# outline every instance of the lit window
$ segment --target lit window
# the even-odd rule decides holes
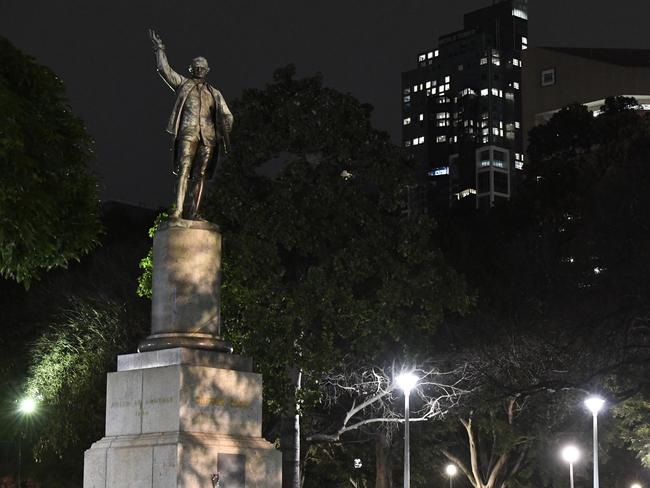
[[[434,56],[437,57],[439,56],[439,50],[435,50],[434,52]]]
[[[424,119],[424,115],[425,114],[421,113],[419,115],[419,121],[423,121]]]
[[[487,96],[489,92],[490,91],[486,88],[481,90],[481,96]]]
[[[464,66],[463,64],[459,64],[457,67],[458,72],[459,71],[463,71],[464,70]]]
[[[425,138],[426,137],[422,136],[417,140],[419,140],[419,144],[423,144],[425,139]]]
[[[419,86],[419,89],[422,90],[424,89],[424,85],[422,82]]]
[[[515,121],[515,127],[516,129],[520,129],[521,127],[521,125],[519,121]]]
[[[482,134],[484,135],[488,135],[489,133],[489,127],[488,129],[487,127],[482,129]]]
[[[520,87],[520,86],[519,82],[513,82],[513,85],[514,89],[519,89]]]
[[[444,119],[449,118],[449,113],[447,112],[440,112],[436,114],[436,119]]]
[[[447,136],[445,135],[439,135],[438,137],[437,135],[436,142],[439,143],[446,142],[447,140]]]
[[[410,96],[404,96],[403,99],[404,102],[407,103],[405,102],[410,102],[411,98]]]
[[[489,137],[482,137],[482,143],[484,143],[484,144],[489,142]]]
[[[484,57],[480,59],[480,65],[484,65],[487,64],[487,57]]]
[[[492,128],[492,132],[493,134],[498,136],[499,134],[499,129],[497,128]]]
[[[523,170],[524,164],[522,161],[515,161],[515,168],[518,170]]]
[[[449,83],[450,81],[450,76],[445,76],[445,83]]]
[[[427,57],[428,59],[432,59],[433,57],[433,53],[432,51],[427,53]]]
[[[403,119],[403,125],[405,125],[405,126],[410,124],[411,122],[411,118],[409,117]]]
[[[527,37],[523,36],[521,38],[522,45],[526,45],[528,44],[528,40]]]
[[[512,15],[515,17],[522,18],[520,19],[526,20],[528,19],[527,12],[524,10],[517,8],[513,8],[512,11]]]
[[[411,146],[411,142],[412,141],[408,140],[404,142],[404,146],[406,147],[410,147]]]
[[[418,90],[418,85],[414,85],[413,90],[413,91],[415,94]]]
[[[512,62],[513,66],[516,66],[521,67],[522,65],[521,61],[519,59],[515,58],[513,58]]]
[[[445,85],[445,90],[449,90],[450,88],[450,84],[448,83],[446,84]]]
[[[436,122],[436,126],[439,127],[445,127],[449,126],[449,120],[445,119],[441,120],[439,120]]]
[[[410,94],[411,92],[410,88],[406,88],[403,90],[403,94],[406,95]]]
[[[419,62],[426,61],[426,54],[421,54],[418,56],[418,60]]]
[[[493,88],[492,87],[491,92],[493,96],[497,96],[498,98],[499,94],[499,90],[497,88]]]
[[[425,85],[425,86],[427,89],[431,88],[431,81],[427,81]]]
[[[431,94],[434,95],[437,93],[437,88],[435,87],[434,86],[431,90]]]
[[[514,101],[515,97],[514,93],[510,92],[506,92],[505,94],[505,98],[508,100]]]

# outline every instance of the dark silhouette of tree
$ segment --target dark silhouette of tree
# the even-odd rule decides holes
[[[72,114],[65,99],[63,83],[48,69],[16,49],[4,37],[0,40],[0,156],[0,276],[14,280],[27,286],[45,270],[66,266],[70,260],[77,259],[97,244],[96,237],[100,229],[97,184],[88,167],[92,154],[92,143],[81,120]]]

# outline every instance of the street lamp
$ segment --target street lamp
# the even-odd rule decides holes
[[[573,445],[568,445],[562,449],[561,454],[563,460],[569,463],[570,471],[570,488],[574,488],[574,484],[573,465],[580,457],[580,453],[577,447]]]
[[[450,488],[452,488],[453,478],[457,473],[457,469],[456,465],[452,464],[448,464],[445,469],[446,473],[449,477],[449,482]]]
[[[598,413],[602,408],[605,402],[603,399],[597,396],[591,396],[585,400],[585,404],[592,413],[593,419],[593,488],[599,488],[598,454],[597,425],[597,417]]]
[[[37,404],[35,399],[31,397],[25,397],[18,402],[18,412],[22,417],[29,416],[35,412]],[[18,439],[18,462],[17,485],[19,487],[21,486],[22,456],[22,438],[24,434],[22,427]]]
[[[641,484],[637,483],[633,483],[630,487],[631,488],[642,488]]]
[[[409,444],[410,440],[409,433],[409,398],[411,390],[415,387],[419,378],[414,373],[402,373],[396,377],[397,384],[404,393],[405,402],[404,406],[405,412],[405,425],[404,448],[404,488],[410,488],[410,459]]]

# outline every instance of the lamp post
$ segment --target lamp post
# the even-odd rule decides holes
[[[446,474],[449,476],[449,488],[453,488],[453,478],[457,473],[457,469],[456,465],[452,464],[448,464],[445,469]]]
[[[36,408],[36,402],[33,398],[29,397],[25,397],[19,401],[18,409],[18,413],[23,417],[28,416],[35,412]],[[18,464],[17,483],[17,487],[20,488],[22,480],[21,481],[22,469],[22,438],[24,434],[22,426],[21,427],[18,440]]]
[[[411,390],[415,387],[419,378],[414,373],[403,373],[396,377],[397,386],[404,392],[405,404],[405,425],[404,448],[404,488],[410,488],[410,457],[409,444],[410,440],[409,431],[409,398]]]
[[[561,454],[563,460],[569,463],[570,471],[570,488],[574,488],[574,484],[573,465],[580,457],[580,453],[577,447],[573,445],[568,445],[562,449]]]
[[[602,408],[605,402],[602,398],[595,396],[591,396],[585,400],[585,404],[592,413],[593,419],[593,488],[599,488],[598,452],[597,423],[597,417],[598,413]]]
[[[635,483],[631,484],[630,488],[642,488],[642,485],[638,483]]]

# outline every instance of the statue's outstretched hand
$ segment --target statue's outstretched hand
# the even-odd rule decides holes
[[[154,46],[154,48],[159,49],[163,49],[164,45],[161,38],[158,35],[153,29],[149,29],[148,32],[150,38]]]

